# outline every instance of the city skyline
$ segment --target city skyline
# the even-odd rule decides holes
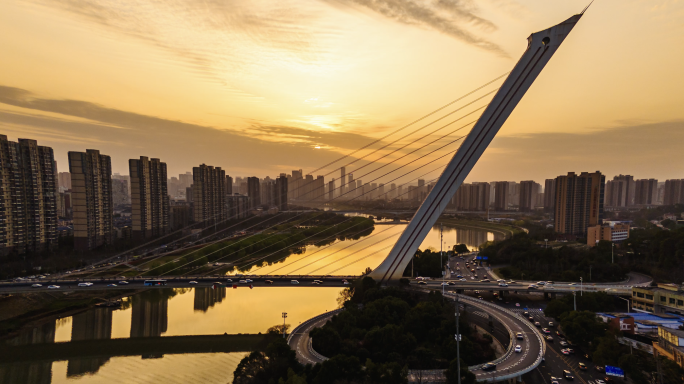
[[[278,5],[235,4],[243,13],[234,13],[213,2],[206,9],[178,1],[161,10],[143,1],[129,9],[94,1],[80,13],[68,2],[3,2],[1,47],[8,54],[0,72],[0,127],[10,140],[29,137],[55,149],[59,171],[66,171],[66,152],[95,148],[111,155],[113,172],[126,174],[127,160],[143,154],[167,160],[170,175],[185,172],[191,164],[215,164],[240,175],[276,175],[307,164],[306,172],[384,134],[510,70],[523,48],[525,36],[584,8],[584,1],[549,5],[540,0],[492,1],[456,5],[452,12],[432,5],[419,5],[431,19],[407,12],[407,20],[381,11],[364,2],[291,1]],[[671,161],[684,137],[681,88],[682,80],[676,65],[684,52],[675,39],[683,27],[675,23],[684,11],[680,3],[606,0],[593,5],[582,21],[582,27],[530,91],[466,181],[544,179],[576,169],[601,169],[604,174],[630,173],[636,178],[675,179],[684,174],[684,165]],[[235,36],[230,52],[210,40],[222,41]],[[173,25],[181,19],[187,26],[186,34],[175,32]],[[96,70],[84,67],[77,60],[88,60]],[[187,46],[186,38],[195,38],[197,47]],[[150,19],[156,11],[165,17]],[[214,49],[216,54],[207,56],[206,49]],[[404,71],[416,73],[407,80]],[[23,45],[34,47],[29,55]],[[78,33],[85,28],[96,33]],[[357,44],[362,33],[365,44]]]

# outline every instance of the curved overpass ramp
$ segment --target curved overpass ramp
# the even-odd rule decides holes
[[[508,333],[511,341],[504,355],[491,362],[496,364],[496,370],[482,371],[483,364],[467,367],[475,375],[478,382],[496,382],[519,377],[535,368],[540,364],[547,348],[541,334],[533,325],[519,315],[499,306],[466,296],[453,293],[447,293],[447,298],[454,300],[458,299],[460,304],[477,308],[477,312],[483,312],[491,316],[504,326]],[[321,355],[312,348],[311,341],[309,334],[314,328],[322,326],[331,318],[342,310],[336,310],[315,317],[304,322],[294,329],[288,338],[288,343],[292,349],[296,351],[298,360],[304,364],[314,364],[323,362],[328,358]],[[514,347],[517,343],[523,347],[522,353],[514,353]],[[522,332],[525,340],[515,340],[516,332]]]

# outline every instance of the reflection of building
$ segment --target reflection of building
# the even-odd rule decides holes
[[[52,379],[52,361],[40,361],[35,362],[0,364],[0,384],[13,384],[17,383],[28,384],[50,384]],[[18,336],[7,341],[6,343],[13,346],[49,343],[54,343],[55,337],[56,321],[53,321],[27,331],[23,332]]]
[[[166,164],[157,159],[150,159],[141,155],[140,159],[129,159],[129,165],[131,188],[132,216],[132,228],[134,240],[155,237],[165,234],[169,226],[169,198],[167,190],[167,171]]]
[[[584,172],[577,176],[574,172],[569,172],[567,176],[557,176],[555,184],[555,207],[554,224],[556,232],[573,235],[586,235],[588,226],[602,225],[605,178],[599,171],[592,173]]]
[[[195,288],[194,291],[194,307],[193,305],[195,311],[201,311],[205,312],[216,304],[222,302],[226,297],[226,287],[219,287],[215,288]]]
[[[135,295],[132,300],[132,311],[130,337],[157,337],[167,331],[168,321],[168,297],[148,297],[144,295]]]
[[[111,339],[112,329],[112,310],[107,308],[95,308],[73,316],[72,319],[72,330],[71,341],[100,340],[106,340]],[[82,358],[72,359],[68,361],[67,370],[67,377],[79,376],[88,373],[95,373],[105,364],[109,361],[109,357],[102,357],[98,358]]]

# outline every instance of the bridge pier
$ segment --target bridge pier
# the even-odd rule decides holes
[[[501,296],[503,299],[505,291],[501,290],[502,291],[499,291],[500,298]]]

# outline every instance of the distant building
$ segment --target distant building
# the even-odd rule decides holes
[[[20,139],[16,142],[8,141],[7,136],[0,134],[0,223],[0,254],[16,253],[39,252],[56,248],[58,236],[57,196],[58,190],[57,169],[52,147],[38,146],[36,140]]]
[[[655,179],[640,179],[635,181],[635,192],[634,205],[654,205],[658,204],[658,181]]]
[[[61,191],[63,191],[72,189],[71,178],[71,174],[68,172],[59,172],[58,177],[58,186]]]
[[[681,286],[673,284],[658,284],[658,287],[632,287],[632,308],[643,312],[647,312],[659,314],[674,313],[672,314],[684,315],[684,292]]]
[[[232,195],[226,196],[227,206],[228,210],[228,214],[231,219],[240,219],[248,217],[251,209],[250,206],[249,197],[244,195],[238,194],[237,193]]]
[[[182,201],[176,202],[170,206],[170,213],[169,217],[170,227],[171,230],[175,230],[183,228],[189,225],[192,219],[192,208],[190,203]]]
[[[555,207],[555,179],[545,179],[544,198],[544,210],[553,211]]]
[[[494,191],[495,195],[494,204],[494,210],[499,211],[503,211],[507,210],[510,203],[510,198],[511,196],[510,191],[510,187],[511,183],[504,181],[499,181],[493,183],[495,189]]]
[[[132,234],[134,241],[160,236],[168,232],[169,222],[169,198],[167,188],[167,165],[156,158],[150,159],[142,155],[139,159],[129,159],[129,171],[131,183]]]
[[[126,205],[130,204],[130,195],[127,181],[119,179],[111,179],[112,187],[112,200],[114,206]]]
[[[628,224],[616,223],[612,225],[600,225],[589,227],[587,231],[587,244],[590,246],[595,246],[598,242],[602,240],[614,242],[620,242],[625,240],[629,237],[630,225]]]
[[[541,186],[540,184],[530,180],[531,181],[523,181],[519,184],[520,190],[519,211],[525,212],[534,211],[537,201],[537,196],[541,191]]]
[[[333,177],[328,183],[328,200],[330,201],[334,199],[335,184],[335,180]],[[344,180],[344,170],[343,172],[343,176],[342,180]]]
[[[276,180],[275,185],[275,205],[278,207],[279,211],[286,211],[288,208],[288,180],[287,176],[282,172]]]
[[[489,183],[476,183],[478,182],[470,184],[462,184],[456,192],[452,200],[452,203],[457,210],[466,211],[486,211],[489,207],[489,198],[490,188]]]
[[[634,205],[635,187],[633,176],[627,175],[619,175],[614,177],[612,181],[607,181],[605,188],[605,205],[609,207],[626,207]]]
[[[671,179],[671,180],[665,180],[664,191],[663,205],[684,204],[684,179]]]
[[[105,245],[109,245],[113,243],[115,236],[113,228],[113,196],[111,174],[111,160],[110,156],[100,154],[98,150],[89,149],[84,152],[68,152],[69,168],[71,174],[72,188],[73,212],[74,246],[75,250],[87,251]]]
[[[254,208],[262,206],[261,200],[260,187],[259,177],[248,177],[247,181],[248,187],[248,191],[247,195],[249,196],[250,200],[250,208]]]
[[[556,232],[572,235],[586,235],[588,227],[602,224],[605,178],[599,171],[592,173],[584,172],[577,176],[574,172],[569,172],[567,176],[560,176],[555,179],[555,204],[554,227]]]
[[[226,196],[226,178],[225,171],[218,167],[209,166],[202,164],[198,167],[193,167],[193,182],[192,187],[193,201],[193,218],[196,223],[204,222],[207,226],[228,218],[226,204],[225,200]]]

